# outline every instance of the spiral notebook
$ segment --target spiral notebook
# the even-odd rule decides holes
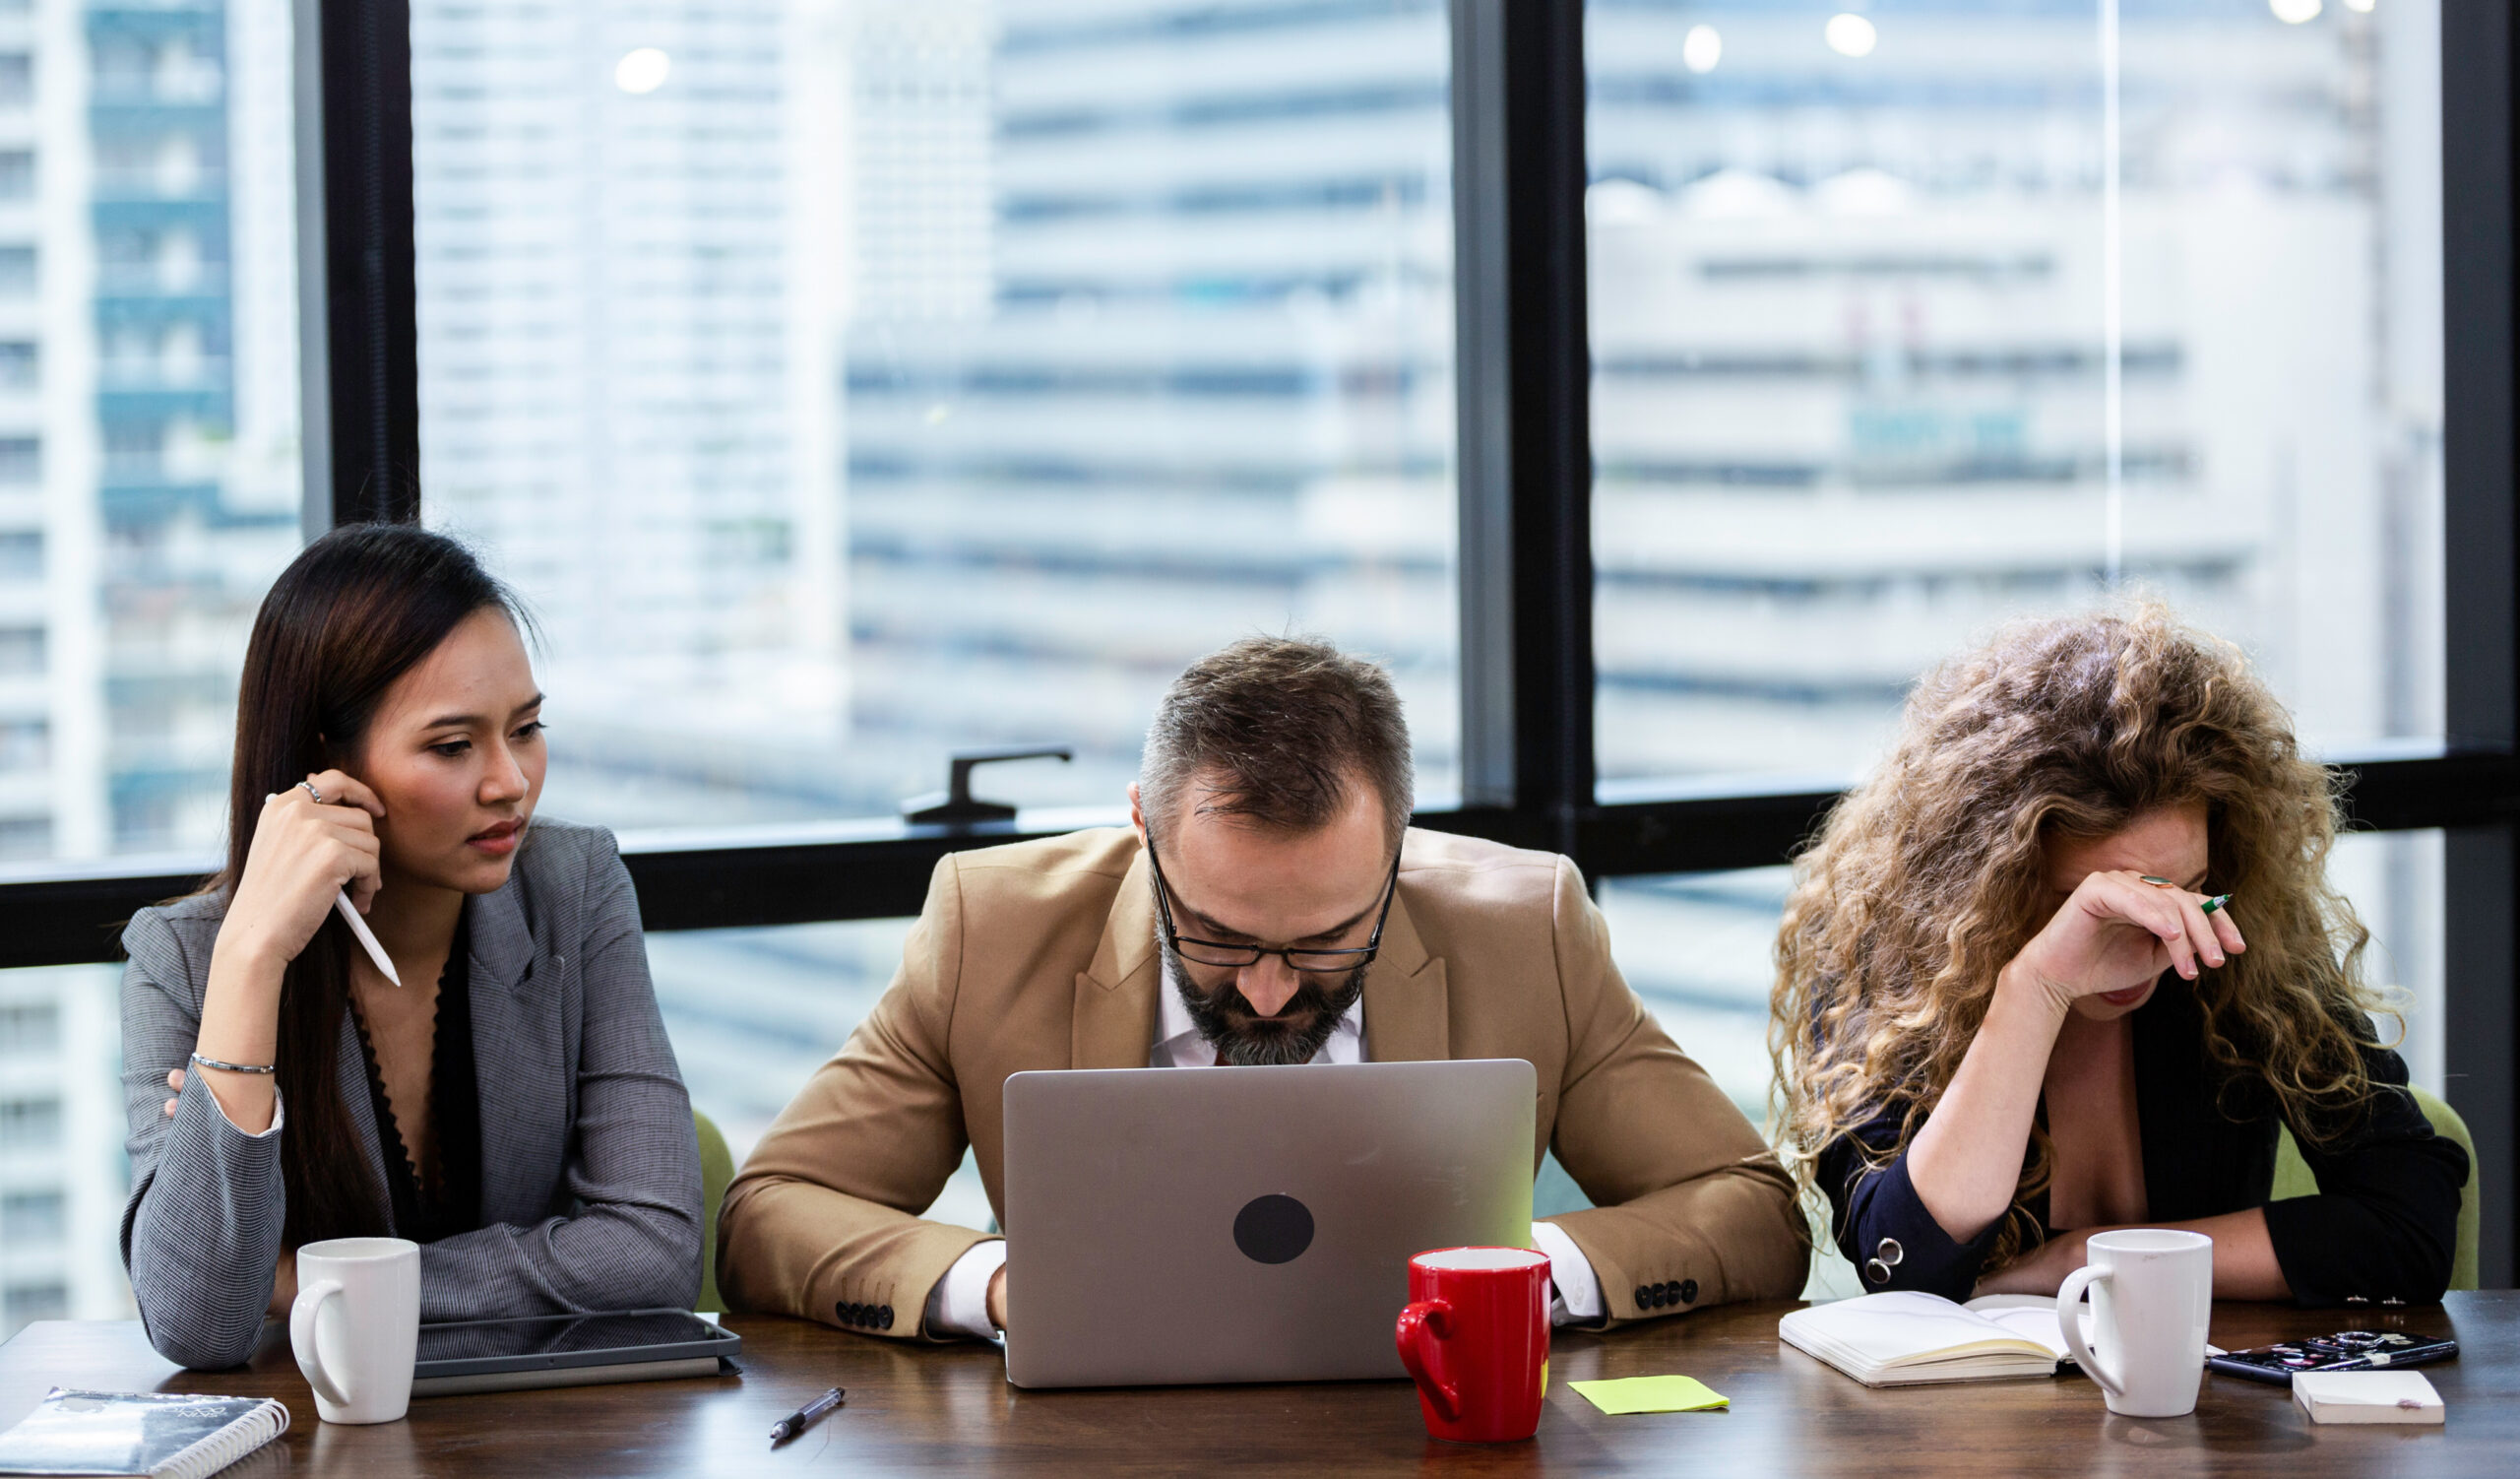
[[[71,1390],[55,1387],[30,1416],[0,1436],[0,1475],[92,1476],[162,1476],[166,1479],[202,1479],[230,1465],[284,1433],[290,1423],[286,1408],[275,1400],[172,1394],[138,1394]]]

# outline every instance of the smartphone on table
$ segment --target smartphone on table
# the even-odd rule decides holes
[[[2456,1340],[2396,1332],[2349,1331],[2208,1356],[2209,1368],[2249,1380],[2288,1385],[2297,1373],[2395,1369],[2434,1363],[2457,1355]]]

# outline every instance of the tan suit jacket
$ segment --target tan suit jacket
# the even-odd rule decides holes
[[[970,1147],[1002,1222],[1002,1082],[1018,1070],[1146,1066],[1163,984],[1149,872],[1134,833],[1114,828],[951,855],[940,862],[894,984],[837,1056],[821,1067],[764,1136],[729,1189],[722,1211],[718,1280],[730,1303],[900,1337],[918,1337],[931,1288],[982,1233],[920,1219]],[[1408,832],[1395,901],[1362,996],[1366,1054],[1372,1061],[1513,1058],[1533,1062],[1539,1083],[1534,1165],[1549,1147],[1597,1207],[1555,1217],[1598,1272],[1612,1323],[1716,1302],[1798,1295],[1807,1259],[1790,1179],[1739,1111],[1656,1024],[1612,964],[1604,921],[1567,859],[1417,829]],[[1639,1308],[1645,1290],[1669,1298],[1668,1309]]]

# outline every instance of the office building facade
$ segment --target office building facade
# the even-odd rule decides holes
[[[2079,609],[2132,584],[2248,647],[2320,745],[2366,745],[2438,731],[2439,571],[2425,525],[2438,505],[2438,243],[2424,233],[2438,169],[2421,16],[2288,27],[2256,6],[2128,9],[2112,226],[2092,17],[2085,6],[1902,6],[1864,57],[1835,53],[1804,7],[1600,4],[1591,8],[1598,710],[1604,796],[1748,774],[1842,785],[1881,740],[1915,673],[2010,614]],[[763,73],[763,84],[846,99],[820,116],[846,164],[846,207],[815,270],[839,274],[838,513],[849,628],[830,686],[848,695],[839,743],[690,741],[673,784],[609,783],[599,799],[629,825],[708,824],[777,796],[802,814],[872,814],[936,782],[952,747],[1028,740],[1074,743],[1078,762],[1006,773],[983,787],[1045,806],[1115,802],[1156,692],[1186,658],[1248,630],[1319,629],[1393,663],[1413,709],[1426,793],[1450,792],[1456,751],[1450,148],[1445,10],[1431,3],[1210,7],[1038,1],[844,8],[817,66]],[[744,1138],[883,988],[899,927],[867,923],[660,940],[660,980],[697,1090]],[[1621,881],[1606,893],[1634,981],[1747,1105],[1762,1097],[1766,957],[1783,876]],[[2432,839],[2407,836],[2347,851],[2340,866],[2389,945],[2374,971],[2422,991],[2430,975]]]
[[[237,668],[255,604],[300,541],[290,17],[284,0],[134,4],[32,0],[0,13],[0,860],[78,860],[147,853],[207,859],[221,837]],[[0,1333],[30,1318],[129,1313],[115,1248],[125,1185],[115,968],[77,966],[9,972],[0,982]]]

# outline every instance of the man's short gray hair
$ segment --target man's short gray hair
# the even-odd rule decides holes
[[[1396,850],[1414,807],[1414,760],[1402,705],[1386,671],[1378,664],[1343,654],[1325,641],[1289,637],[1254,637],[1235,642],[1193,665],[1175,680],[1160,704],[1142,753],[1140,805],[1152,836],[1179,815],[1186,797],[1195,814],[1236,815],[1264,827],[1302,832],[1326,825],[1344,809],[1351,785],[1361,778],[1384,804],[1389,844]]]

